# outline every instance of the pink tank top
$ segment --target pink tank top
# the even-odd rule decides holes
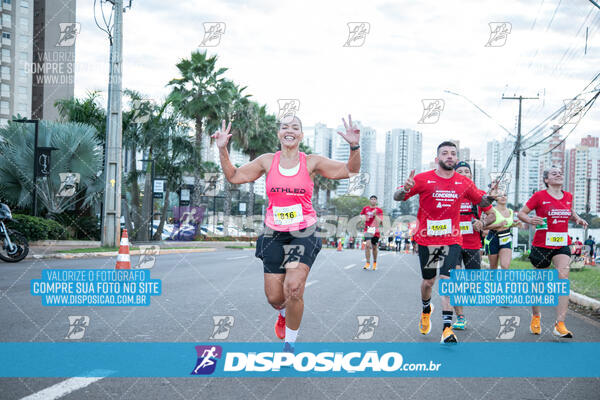
[[[312,197],[314,184],[307,169],[306,154],[302,152],[299,153],[299,162],[300,164],[298,172],[292,176],[284,176],[279,172],[280,150],[274,154],[272,163],[266,179],[266,190],[269,202],[265,219],[265,224],[274,230],[287,232],[300,230],[310,226],[317,222],[317,216],[315,211],[312,206]]]

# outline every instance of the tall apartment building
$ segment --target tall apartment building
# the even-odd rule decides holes
[[[0,70],[0,125],[5,125],[13,116],[20,115],[27,118],[31,117],[32,85],[32,79],[31,68],[32,64],[33,14],[34,7],[31,0],[0,0],[1,47]]]
[[[54,105],[57,100],[73,98],[74,93],[75,47],[77,36],[80,31],[80,25],[76,21],[76,0],[33,0],[34,6],[33,31],[32,97],[31,114],[34,119],[57,120],[59,116],[58,111]]]
[[[586,211],[586,206],[589,204],[591,214],[597,214],[600,209],[600,194],[598,181],[600,177],[600,151],[599,142],[597,137],[588,136],[582,139],[580,144],[573,149],[568,150],[566,174],[567,190],[573,194],[575,211],[579,213]]]
[[[386,209],[390,210],[398,207],[398,203],[393,200],[393,195],[397,186],[402,185],[412,170],[420,173],[422,165],[422,133],[408,129],[393,129],[386,133],[385,152],[385,177],[383,205]],[[416,202],[411,200],[412,212],[416,212]]]

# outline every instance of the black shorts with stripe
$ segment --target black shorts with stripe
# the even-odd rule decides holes
[[[255,256],[263,261],[264,273],[275,273],[284,274],[287,269],[297,267],[298,263],[306,264],[310,269],[322,247],[322,241],[317,229],[317,224],[298,231],[287,232],[277,231],[267,227],[264,233],[257,238]]]

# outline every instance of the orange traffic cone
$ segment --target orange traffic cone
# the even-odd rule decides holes
[[[128,238],[127,229],[123,229],[123,232],[120,241],[120,245],[115,269],[131,269],[130,257],[129,252],[129,245]]]
[[[340,240],[339,239],[338,244],[337,251],[342,251],[342,241]]]

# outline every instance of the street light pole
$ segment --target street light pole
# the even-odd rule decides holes
[[[103,204],[103,222],[101,240],[102,246],[116,247],[120,232],[121,202],[121,173],[122,123],[122,44],[123,0],[112,0],[114,15],[113,41],[111,48],[111,57],[108,102],[108,108],[109,112],[107,129],[105,163],[104,169],[105,175],[105,180]]]
[[[521,132],[522,103],[523,100],[534,99],[539,99],[539,97],[526,97],[520,96],[516,97],[508,97],[502,96],[502,100],[503,99],[519,100],[519,111],[518,118],[517,135],[515,148],[514,153],[516,157],[515,187],[515,196],[514,205],[515,209],[519,209],[519,196],[520,174],[520,167],[521,139],[522,141]]]

